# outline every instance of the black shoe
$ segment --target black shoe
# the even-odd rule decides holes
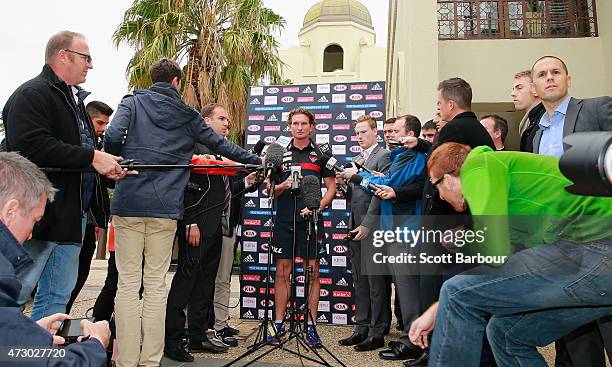
[[[360,343],[356,345],[355,345],[354,349],[358,352],[370,351],[384,347],[384,338],[380,338],[368,337],[367,339]]]
[[[175,361],[184,362],[192,362],[194,361],[194,357],[186,351],[183,347],[177,347],[179,346],[175,347],[167,347],[164,349],[164,353],[165,357]]]
[[[410,359],[405,361],[404,364],[405,367],[427,367],[428,364],[429,354],[428,350],[425,350],[421,355],[421,356],[415,359]]]
[[[222,344],[223,345],[230,347],[236,347],[238,346],[238,342],[236,338],[232,335],[229,333],[228,328],[225,328],[218,331],[216,330],[214,331],[214,335],[213,340],[218,342]]]
[[[240,332],[240,330],[239,330],[228,325],[223,329],[228,331],[226,332],[230,335],[235,336],[239,334]]]
[[[200,341],[194,341],[190,340],[188,344],[188,350],[192,352],[198,352],[198,353],[202,352],[218,354],[221,353],[225,353],[228,351],[228,347],[224,346],[221,346],[214,344],[207,339]]]
[[[397,347],[401,344],[402,344],[402,343],[396,340],[395,341],[391,340],[393,341],[389,341],[387,345],[388,345],[388,348],[393,349]]]
[[[419,357],[423,352],[419,349],[411,348],[401,342],[400,344],[391,349],[381,351],[379,354],[380,358],[387,360],[398,360],[415,359]]]
[[[338,344],[342,346],[353,346],[358,344],[362,342],[367,339],[367,336],[356,333],[354,333],[349,337],[344,339],[338,340]]]

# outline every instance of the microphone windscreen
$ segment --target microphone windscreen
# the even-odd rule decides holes
[[[263,140],[259,140],[253,148],[253,153],[260,156],[266,144],[265,143]]]
[[[283,161],[283,157],[285,150],[281,145],[274,143],[268,147],[265,159],[266,165],[270,164],[275,172],[281,165]]]
[[[318,162],[321,167],[323,167],[327,164],[331,157],[327,155],[324,154],[319,157]]]
[[[313,175],[309,175],[302,178],[302,194],[304,199],[304,203],[307,208],[312,210],[320,208],[320,203],[322,199],[320,180],[319,178]]]
[[[350,181],[356,185],[360,185],[363,180],[363,177],[359,175],[352,175],[350,179]]]

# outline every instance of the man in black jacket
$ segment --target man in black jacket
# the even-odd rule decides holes
[[[164,347],[166,301],[165,276],[169,268],[173,242],[177,226],[177,220],[183,219],[183,202],[190,172],[184,170],[141,172],[116,183],[111,211],[117,245],[115,249],[115,258],[119,276],[115,306],[116,314],[117,340],[120,346],[117,366],[159,365]],[[261,164],[261,159],[218,135],[206,125],[198,112],[182,102],[179,91],[182,69],[175,61],[162,59],[152,65],[149,72],[153,85],[148,89],[135,91],[133,95],[123,99],[105,135],[105,149],[112,153],[121,154],[130,159],[135,159],[146,164],[187,164],[191,161],[196,143],[202,144],[214,152],[243,163]],[[144,288],[142,314],[138,308],[138,296],[142,281]],[[210,236],[214,236],[218,228],[213,228]]]
[[[8,151],[17,151],[40,167],[54,167],[66,169],[86,169],[91,166],[99,173],[114,179],[123,178],[126,173],[117,163],[121,158],[94,149],[93,128],[82,101],[86,93],[77,86],[85,81],[88,70],[93,67],[88,45],[83,35],[65,30],[51,37],[46,47],[44,67],[40,75],[20,86],[11,96],[4,107],[2,115],[6,130]],[[33,239],[24,245],[35,261],[33,267],[21,274],[22,288],[18,301],[22,305],[26,303],[37,282],[38,286],[31,317],[36,320],[57,312],[64,312],[77,278],[78,259],[81,245],[83,224],[91,200],[100,185],[95,172],[55,172],[47,172],[47,177],[59,191],[56,200],[47,207],[43,219],[33,233]]]
[[[92,323],[86,320],[81,320],[82,335],[89,335],[88,339],[77,343],[73,343],[64,349],[52,349],[55,345],[64,343],[64,338],[56,334],[63,320],[70,319],[67,314],[57,313],[46,317],[35,322],[23,314],[17,302],[17,296],[21,287],[17,275],[31,265],[33,261],[21,245],[31,236],[34,224],[42,218],[47,200],[52,202],[57,192],[41,171],[31,162],[16,153],[0,153],[0,190],[0,347],[3,351],[2,362],[3,366],[90,366],[102,366],[106,360],[105,348],[108,343],[110,332],[107,321]],[[28,363],[21,352],[45,347],[50,352]]]

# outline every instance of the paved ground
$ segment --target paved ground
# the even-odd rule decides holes
[[[355,352],[349,347],[340,347],[336,341],[351,334],[351,328],[344,326],[323,326],[319,326],[319,332],[325,344],[335,356],[341,360],[347,366],[375,366],[379,367],[396,366],[401,366],[401,363],[381,360],[377,355],[377,351],[362,353]],[[258,326],[257,322],[240,320],[238,315],[239,309],[236,307],[231,310],[231,318],[230,323],[241,330],[239,337],[239,347],[230,349],[230,352],[221,355],[201,354],[195,354],[197,360],[192,363],[180,363],[165,359],[161,362],[163,366],[208,366],[213,367],[222,366],[246,351],[246,346],[252,344]],[[73,307],[73,316],[78,317],[84,316],[86,310],[93,306],[96,297],[103,284],[106,273],[106,261],[94,260],[89,278],[84,288]],[[302,366],[300,359],[283,350],[276,350],[259,362],[252,365],[256,367],[271,366],[277,367]],[[238,277],[234,276],[232,282],[231,306],[237,306],[239,295],[239,282]],[[552,367],[554,358],[554,346],[551,345],[540,350]],[[398,334],[394,329],[391,335],[387,337],[387,341],[397,339]],[[287,348],[296,351],[296,343],[290,343]],[[169,273],[167,279],[167,287],[170,287],[172,273]],[[331,357],[326,354],[325,358],[333,365]],[[316,365],[305,360],[303,365]],[[243,362],[233,366],[244,366]],[[314,356],[311,351],[306,356]]]

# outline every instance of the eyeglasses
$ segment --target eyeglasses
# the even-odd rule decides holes
[[[92,58],[91,55],[82,53],[69,49],[64,49],[64,51],[76,54],[82,57],[86,60],[87,63],[91,63],[92,62]]]
[[[432,187],[435,187],[441,183],[444,179],[446,174],[451,174],[455,171],[454,170],[446,173],[440,178],[434,182],[432,180]],[[431,182],[431,179],[430,180]]]

